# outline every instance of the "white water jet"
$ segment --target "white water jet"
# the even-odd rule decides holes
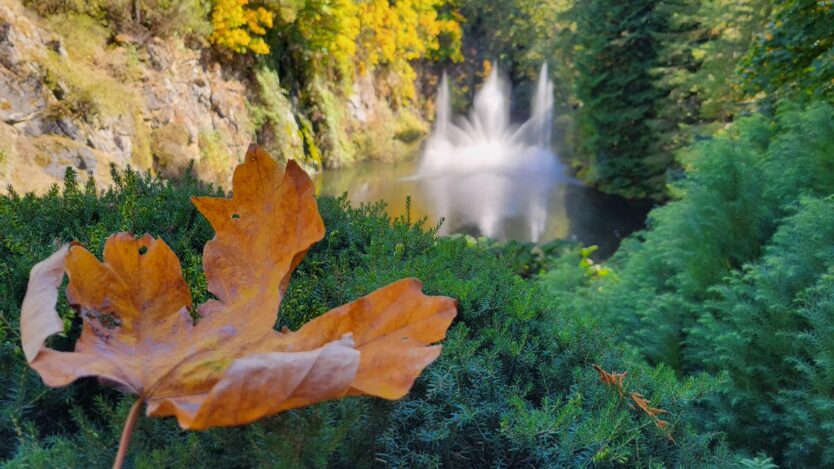
[[[475,96],[472,108],[468,117],[452,117],[448,77],[444,74],[441,82],[436,105],[437,110],[435,127],[428,141],[417,176],[427,187],[436,212],[460,224],[474,224],[482,235],[501,238],[503,228],[509,219],[522,219],[526,223],[530,239],[537,241],[546,229],[549,196],[555,184],[570,182],[562,166],[550,148],[553,106],[553,83],[548,77],[547,66],[543,63],[531,102],[531,117],[519,126],[513,125],[510,118],[510,85],[495,67]]]
[[[438,138],[446,139],[448,135],[449,127],[451,119],[451,113],[450,92],[447,74],[444,72],[442,76],[439,92],[438,91],[436,114],[435,127],[432,134]]]
[[[528,131],[529,139],[537,145],[544,148],[549,147],[551,142],[553,107],[554,96],[553,95],[553,83],[549,78],[546,62],[541,67],[536,87],[531,104],[532,115],[528,123],[530,130]]]

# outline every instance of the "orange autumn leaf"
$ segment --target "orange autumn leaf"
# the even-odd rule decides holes
[[[611,386],[615,388],[621,398],[624,396],[623,386],[624,380],[628,373],[629,372],[615,373],[610,373],[601,368],[600,365],[592,364],[592,367],[598,372],[601,382],[607,386]]]
[[[102,262],[80,245],[65,246],[33,268],[21,312],[21,336],[27,360],[49,386],[64,386],[83,376],[95,376],[139,397],[147,406],[148,416],[176,416],[181,427],[195,429],[244,424],[275,413],[329,399],[358,394],[397,399],[406,394],[421,371],[441,353],[439,344],[456,314],[456,303],[450,298],[424,295],[418,279],[403,279],[316,318],[294,332],[273,330],[277,313],[292,273],[310,247],[325,235],[309,177],[291,160],[284,170],[259,148],[252,147],[234,173],[232,198],[195,197],[192,201],[213,227],[217,236],[205,245],[203,263],[209,291],[217,298],[198,306],[199,320],[191,320],[192,300],[175,253],[161,240],[147,235],[137,239],[126,233],[113,234],[106,242]],[[73,352],[60,352],[46,347],[47,337],[63,331],[63,324],[55,308],[64,272],[70,278],[65,295],[83,318],[83,330]]]

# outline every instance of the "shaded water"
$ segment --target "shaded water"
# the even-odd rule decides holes
[[[441,229],[441,234],[464,233],[479,237],[483,234],[476,223],[464,214],[445,212],[435,202],[438,194],[431,194],[437,188],[428,180],[410,178],[421,164],[418,158],[395,163],[367,162],[349,168],[327,171],[318,175],[316,181],[322,194],[338,196],[346,192],[353,205],[384,200],[388,205],[388,212],[392,217],[405,213],[407,196],[411,196],[411,213],[413,218],[428,216],[430,223],[435,223],[443,216],[447,217]],[[635,202],[603,194],[581,184],[554,184],[546,194],[547,206],[545,226],[539,240],[543,242],[556,239],[575,239],[586,245],[597,245],[601,248],[595,253],[602,257],[607,257],[615,251],[621,239],[641,227],[649,207],[646,203]],[[529,222],[524,213],[507,213],[500,220],[500,234],[495,238],[503,240],[513,239],[530,241]],[[511,188],[520,200],[529,188],[517,180]],[[453,196],[464,198],[478,198],[480,194],[460,192]],[[450,179],[449,186],[454,186],[454,180]],[[471,186],[461,185],[469,191]]]
[[[550,147],[553,106],[553,84],[549,78],[546,63],[541,69],[530,106],[530,119],[517,125],[510,121],[510,85],[496,66],[475,96],[472,109],[467,116],[452,116],[449,84],[445,74],[438,91],[436,123],[420,159],[393,164],[367,163],[354,168],[324,172],[319,181],[322,193],[336,195],[346,192],[354,203],[371,202],[383,199],[388,203],[390,215],[396,216],[404,212],[406,196],[412,196],[412,215],[427,216],[432,223],[445,218],[440,234],[462,233],[504,240],[512,239],[538,242],[556,239],[576,239],[587,245],[599,245],[599,256],[606,256],[614,251],[620,239],[641,226],[648,207],[596,193],[571,177]]]

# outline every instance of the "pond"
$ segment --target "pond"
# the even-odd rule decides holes
[[[342,169],[324,171],[316,177],[320,193],[337,196],[347,193],[348,199],[355,205],[382,200],[386,202],[389,215],[395,217],[405,213],[407,196],[411,198],[411,213],[413,218],[426,217],[432,225],[444,217],[441,234],[465,233],[475,236],[488,234],[497,239],[546,242],[557,239],[570,239],[579,241],[586,245],[597,245],[600,258],[608,257],[615,251],[621,239],[642,227],[650,205],[600,193],[593,189],[555,174],[548,180],[549,184],[530,184],[525,179],[481,174],[464,178],[457,176],[434,178],[414,178],[420,166],[420,158],[392,163],[373,161]],[[544,199],[544,224],[537,237],[530,231],[531,221],[542,204],[530,204],[530,199]],[[477,209],[486,204],[494,208],[491,218],[495,220],[493,224],[485,227],[473,214],[483,218],[482,210]],[[499,187],[500,194],[489,190]],[[544,185],[547,193],[541,194]]]

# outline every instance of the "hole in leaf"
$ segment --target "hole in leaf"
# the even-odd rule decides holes
[[[141,246],[138,251],[140,255],[144,255],[148,250],[147,246]]]
[[[231,216],[232,219],[239,219],[240,217],[241,216],[237,213],[233,213]]]

